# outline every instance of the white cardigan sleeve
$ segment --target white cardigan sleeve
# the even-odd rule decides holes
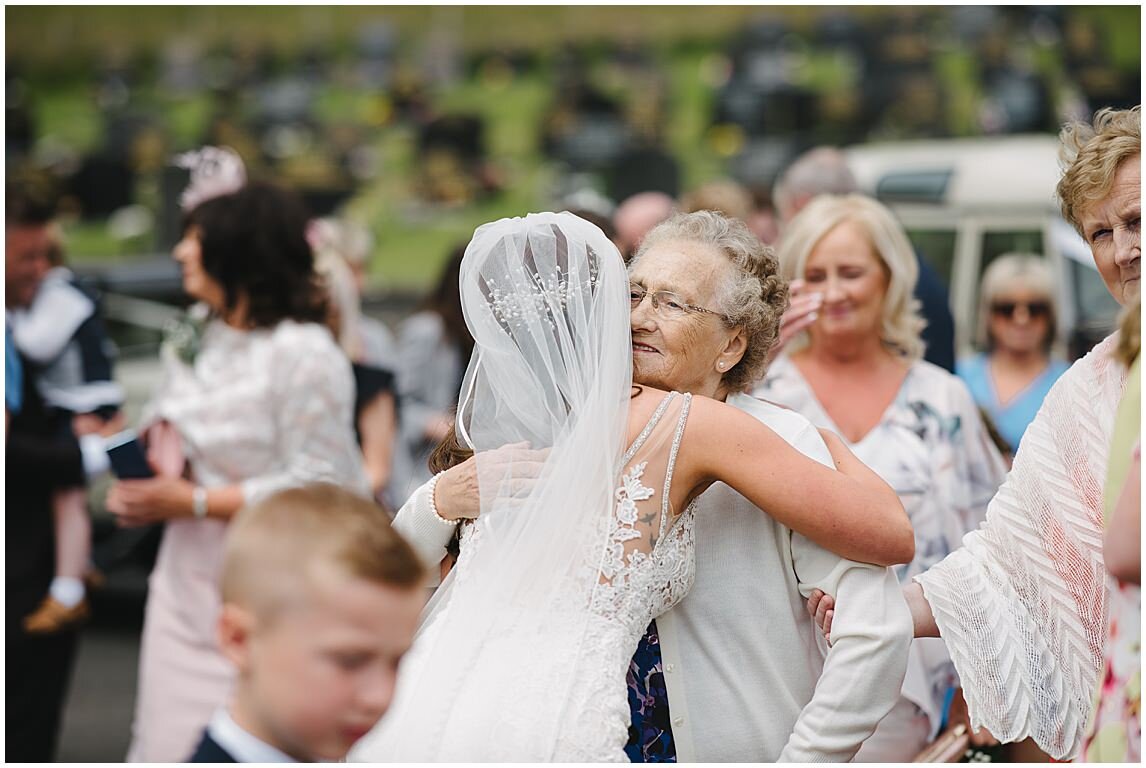
[[[1009,476],[988,507],[985,525],[964,537],[963,546],[914,580],[920,582],[961,679],[973,728],[985,727],[1004,743],[1031,737],[1055,759],[1074,758],[1079,751],[1102,659],[1107,601],[1102,554],[1102,488],[1114,415],[1124,384],[1124,371],[1110,357],[1113,335],[1076,363],[1058,380],[1027,430]]]
[[[912,634],[912,620],[892,569],[845,560],[792,533],[793,564],[803,596],[807,597],[815,587],[836,596],[836,610],[832,630],[832,644],[811,700],[802,709],[790,737],[779,757],[780,762],[848,762],[900,697]]]
[[[393,527],[410,543],[430,572],[429,586],[436,587],[440,582],[439,565],[446,554],[446,548],[456,528],[445,525],[436,519],[429,503],[429,480],[413,492],[407,501],[398,512],[393,522]]]

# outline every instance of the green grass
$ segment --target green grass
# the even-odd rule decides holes
[[[125,54],[156,49],[178,31],[189,31],[205,42],[231,41],[249,47],[265,43],[289,60],[290,52],[309,42],[337,43],[343,53],[352,46],[356,31],[375,18],[392,20],[404,57],[415,56],[434,22],[452,29],[464,50],[481,50],[526,42],[547,57],[560,42],[629,39],[647,42],[668,85],[667,112],[660,127],[669,150],[680,160],[685,190],[724,174],[736,137],[722,147],[713,143],[709,123],[723,41],[760,9],[747,6],[584,7],[456,6],[445,8],[405,6],[324,8],[296,6],[270,9],[255,7],[12,7],[5,10],[8,58],[19,57],[33,76],[35,109],[42,132],[81,153],[98,146],[101,120],[88,82],[97,51],[118,50]],[[466,240],[480,223],[546,208],[554,173],[538,152],[538,126],[551,97],[551,74],[546,65],[517,78],[492,69],[433,95],[434,105],[443,112],[475,111],[485,116],[488,157],[505,175],[502,194],[457,208],[421,204],[414,186],[419,170],[410,129],[383,123],[379,95],[335,79],[317,94],[315,112],[324,123],[356,126],[365,132],[380,158],[378,177],[363,186],[347,206],[347,215],[368,225],[377,237],[372,273],[379,286],[419,290],[431,283],[453,246]],[[208,97],[178,98],[151,88],[138,90],[139,106],[161,115],[170,152],[189,148],[201,139],[212,106]],[[943,50],[936,64],[947,91],[952,133],[963,136],[976,131],[975,59],[969,52]],[[1109,52],[1117,66],[1138,67],[1140,59],[1140,9],[1134,6],[1078,8],[1099,22],[1108,33]],[[129,259],[132,245],[114,242],[103,222],[68,225],[69,250],[77,259]],[[853,75],[833,56],[812,54],[796,74],[803,83],[818,91],[854,89]],[[1035,61],[1052,79],[1062,69],[1055,50],[1038,50]],[[803,29],[814,18],[814,8],[784,8]],[[860,15],[876,15],[880,9],[862,8]],[[605,86],[617,85],[605,71]]]

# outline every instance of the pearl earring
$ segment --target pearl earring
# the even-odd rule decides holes
[[[725,366],[725,364],[724,362],[720,362],[719,364],[718,362],[718,369],[723,370]]]

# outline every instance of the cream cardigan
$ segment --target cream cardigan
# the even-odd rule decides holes
[[[695,530],[697,578],[691,593],[657,620],[678,761],[761,761],[840,762],[849,760],[897,701],[904,674],[912,625],[897,581],[890,569],[847,561],[815,545],[770,518],[729,487],[719,482],[700,497]],[[797,449],[829,466],[831,457],[814,426],[798,414],[745,395],[733,395],[728,402],[761,420]],[[435,572],[453,530],[433,518],[424,485],[400,509],[394,524]],[[830,650],[804,610],[805,598],[816,587],[838,597]]]

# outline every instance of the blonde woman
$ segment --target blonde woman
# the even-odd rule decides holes
[[[957,377],[923,359],[922,321],[913,294],[919,263],[904,232],[886,207],[865,195],[821,196],[809,203],[789,225],[779,253],[781,273],[790,280],[803,279],[808,293],[821,293],[822,303],[815,323],[790,343],[786,354],[774,361],[756,395],[792,408],[814,424],[841,434],[850,449],[896,490],[914,526],[917,553],[909,565],[895,567],[902,584],[957,548],[963,535],[982,522],[987,504],[1002,480],[1006,466],[987,433],[967,388]],[[900,701],[856,754],[856,761],[908,761],[938,733],[948,693],[956,684],[954,669],[940,640],[913,644]]]
[[[1051,272],[1043,257],[1032,254],[1010,253],[996,258],[984,273],[981,285],[976,340],[983,352],[959,361],[956,372],[966,383],[978,405],[983,409],[1014,453],[1027,426],[1034,418],[1048,391],[1069,366],[1065,361],[1052,355],[1058,312]]]

